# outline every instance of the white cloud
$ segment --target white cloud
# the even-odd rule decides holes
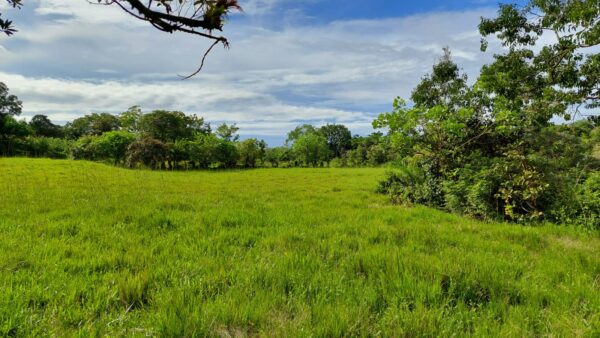
[[[126,14],[121,9],[114,5],[109,6],[95,3],[94,1],[82,0],[37,0],[38,4],[34,12],[39,16],[56,15],[68,17],[59,21],[72,21],[81,23],[96,24],[107,24],[134,25],[139,22],[128,19]]]
[[[208,58],[204,71],[192,80],[178,81],[176,75],[192,71],[209,42],[188,36],[164,34],[127,17],[116,8],[91,6],[84,0],[39,0],[35,13],[43,20],[22,29],[14,39],[0,38],[0,42],[7,50],[0,48],[0,79],[23,99],[25,114],[46,113],[53,118],[62,121],[93,111],[119,112],[134,104],[139,104],[148,110],[162,108],[180,110],[201,115],[210,120],[237,122],[246,134],[281,135],[304,120],[316,123],[342,122],[355,128],[354,132],[367,132],[375,114],[387,108],[395,96],[409,97],[412,89],[440,55],[443,47],[449,46],[458,62],[472,77],[492,55],[479,53],[479,36],[476,28],[481,16],[493,15],[493,10],[438,13],[391,19],[339,21],[317,26],[295,25],[276,30],[243,21],[232,21],[227,28],[232,45],[230,50],[216,49]],[[285,0],[249,0],[243,5],[248,13],[266,13]]]

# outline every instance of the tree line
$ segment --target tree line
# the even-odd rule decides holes
[[[290,167],[355,166],[377,166],[389,162],[395,156],[388,138],[381,133],[374,133],[366,137],[355,135],[344,125],[333,124],[317,127],[308,124],[302,125],[289,132],[285,145],[278,147],[269,147],[265,141],[254,138],[240,140],[236,124],[221,124],[215,130],[200,117],[176,111],[158,110],[145,113],[137,105],[118,115],[106,113],[92,113],[76,119],[63,126],[55,124],[45,115],[34,115],[29,122],[16,119],[21,113],[21,103],[16,96],[10,94],[6,85],[0,82],[0,104],[4,107],[0,111],[0,151],[3,156],[16,156],[66,158],[108,162],[115,165],[136,168],[142,167],[167,170],[181,170],[223,168]]]

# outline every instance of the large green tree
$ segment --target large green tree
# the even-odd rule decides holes
[[[10,94],[8,87],[4,83],[0,82],[0,123],[2,123],[2,119],[9,116],[17,116],[21,114],[22,110],[22,103],[16,95]]]
[[[29,132],[26,124],[16,121],[15,117],[20,115],[22,111],[22,103],[17,96],[10,94],[8,87],[4,83],[0,82],[0,144],[2,152],[5,154],[9,154],[9,139],[14,136],[26,136]]]
[[[138,127],[140,131],[144,136],[156,139],[165,142],[173,142],[178,139],[184,139],[193,137],[197,133],[209,133],[210,127],[204,123],[204,119],[193,115],[187,115],[182,112],[176,111],[157,110],[144,115],[140,118]]]
[[[412,96],[414,106],[410,107],[401,99],[395,99],[393,112],[382,114],[374,123],[374,127],[387,129],[399,152],[405,156],[404,164],[382,183],[381,189],[391,194],[399,201],[426,204],[485,218],[501,217],[516,221],[547,219],[564,221],[572,215],[584,215],[582,203],[577,202],[583,192],[581,182],[594,182],[590,178],[599,166],[591,154],[594,144],[589,141],[594,133],[591,121],[562,126],[554,125],[552,119],[558,117],[569,119],[599,105],[598,90],[600,83],[600,60],[596,48],[600,45],[599,1],[535,1],[524,7],[501,5],[497,18],[481,20],[480,30],[484,37],[494,34],[507,48],[504,53],[495,55],[492,63],[483,67],[480,75],[472,87],[467,86],[466,79],[452,60],[448,51],[416,88]],[[554,37],[543,44],[539,37],[549,33]],[[589,215],[584,219],[599,219]]]
[[[313,126],[309,124],[305,124],[298,126],[287,134],[286,145],[292,145],[300,138],[308,134],[313,134],[317,133],[317,129]]]
[[[318,129],[318,132],[326,138],[328,146],[330,151],[334,157],[338,157],[342,156],[345,152],[351,148],[352,135],[350,131],[346,126],[339,124],[328,124],[323,126]]]
[[[236,124],[233,124],[229,125],[225,123],[220,124],[215,131],[216,135],[224,140],[229,141],[234,141],[232,142],[238,141],[239,137],[238,133],[239,129]]]
[[[308,133],[301,136],[297,139],[295,141],[292,148],[298,160],[308,166],[318,166],[319,163],[328,162],[330,158],[330,154],[326,138],[317,133]]]
[[[254,138],[250,138],[245,140],[238,143],[239,164],[243,167],[248,168],[255,168],[258,164],[263,162],[265,155],[265,146],[264,141],[260,141]]]
[[[119,119],[115,116],[108,113],[92,113],[76,119],[71,122],[66,124],[64,129],[67,136],[73,139],[76,139],[82,136],[96,135],[100,135],[106,132],[118,130],[120,127]]]
[[[483,19],[479,27],[481,34],[486,37],[494,34],[510,52],[495,57],[496,61],[483,69],[480,82],[481,88],[497,96],[496,103],[514,111],[521,111],[527,114],[522,118],[528,123],[544,123],[554,115],[570,118],[572,114],[580,114],[582,108],[592,108],[600,106],[600,56],[597,52],[597,48],[600,44],[600,3],[596,0],[533,0],[523,7],[512,5],[501,5],[498,16],[492,19]],[[540,39],[546,36],[551,43],[543,44]],[[483,51],[487,46],[487,40],[482,40]]]
[[[61,126],[55,124],[45,115],[38,114],[38,115],[33,116],[28,125],[32,128],[34,135],[38,136],[49,137],[60,137],[63,135]]]

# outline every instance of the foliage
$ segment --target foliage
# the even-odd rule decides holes
[[[85,136],[77,140],[74,145],[72,152],[73,159],[100,160],[109,160],[116,165],[124,162],[129,153],[129,146],[136,140],[136,136],[126,131],[111,131],[98,136]],[[140,151],[137,147],[131,152]]]
[[[113,160],[115,164],[121,163],[125,160],[129,146],[135,141],[136,137],[134,134],[126,131],[114,131],[105,133],[96,139],[97,149],[100,158],[111,159]]]
[[[410,160],[410,166],[404,165],[390,174],[380,186],[381,191],[404,203],[419,203],[485,219],[503,219],[521,222],[548,220],[564,223],[583,223],[576,215],[583,215],[583,204],[575,202],[581,193],[581,184],[600,167],[592,154],[595,148],[593,119],[563,126],[554,125],[550,119],[557,117],[568,119],[578,114],[581,107],[593,108],[598,105],[597,88],[600,69],[596,60],[599,55],[582,49],[600,43],[600,36],[594,33],[598,26],[598,2],[558,2],[540,0],[532,2],[521,10],[512,5],[502,5],[497,19],[483,19],[480,28],[482,35],[496,34],[509,49],[505,54],[495,55],[494,62],[483,67],[480,76],[472,87],[467,86],[467,79],[452,60],[448,48],[429,76],[423,78],[412,94],[413,108],[399,98],[394,101],[394,111],[380,115],[373,126],[388,129],[390,141],[400,154]],[[544,46],[538,53],[530,48],[546,30],[554,32],[558,39],[557,43]],[[596,13],[595,19],[588,20],[592,13]],[[595,223],[586,221],[589,227]]]
[[[204,120],[194,115],[186,115],[182,112],[176,111],[157,110],[150,113],[142,115],[139,122],[139,127],[140,133],[146,137],[153,138],[165,142],[173,142],[178,139],[192,138],[197,133],[206,133],[210,131],[210,127],[204,123]]]
[[[141,165],[153,169],[161,169],[168,158],[168,146],[159,140],[147,137],[145,137],[135,141],[129,145],[127,152],[126,165],[129,167],[138,167]]]
[[[101,135],[106,132],[118,130],[120,127],[119,120],[116,116],[106,113],[93,113],[76,119],[65,125],[64,129],[67,136],[72,139],[76,139],[85,136]]]
[[[386,178],[380,182],[377,191],[381,193],[385,193],[390,195],[393,202],[410,205],[413,204],[419,204],[436,207],[442,203],[440,190],[441,186],[439,178],[435,177],[430,170],[421,167],[419,162],[414,159],[405,159],[402,164],[398,165],[393,170],[386,172]]]
[[[32,132],[26,121],[19,121],[11,116],[3,116],[5,117],[0,117],[2,126],[1,125],[2,130],[0,132],[0,155],[6,156],[11,155],[15,152],[14,145],[18,143],[19,139],[31,135]]]
[[[266,144],[265,143],[253,138],[238,143],[239,164],[243,167],[248,168],[255,168],[258,164],[263,162],[265,155]]]
[[[544,120],[553,115],[570,117],[567,107],[575,107],[575,115],[582,105],[592,108],[600,106],[600,55],[589,48],[600,45],[600,3],[596,1],[574,1],[532,0],[523,8],[513,5],[502,5],[496,18],[482,20],[479,29],[483,36],[495,35],[511,50],[505,55],[497,55],[495,63],[482,69],[482,84],[487,90],[500,94],[498,99],[511,98],[514,106],[527,108],[528,113],[526,117],[536,117]],[[551,34],[556,41],[543,45],[541,51],[537,52],[532,48],[545,34]],[[505,85],[510,78],[513,86]],[[482,47],[486,47],[485,39]]]
[[[352,135],[349,129],[343,125],[337,124],[328,124],[323,126],[318,129],[318,133],[324,136],[327,141],[328,146],[331,154],[335,157],[341,157],[347,150],[351,149],[351,145]]]
[[[29,136],[14,141],[13,149],[12,152],[18,156],[37,157],[42,157],[56,159],[65,159],[70,157],[72,152],[73,142],[70,140],[62,138],[46,137],[37,137]]]
[[[20,115],[22,111],[22,103],[17,96],[10,94],[8,87],[4,83],[0,82],[0,149],[4,155],[10,152],[10,139],[14,136],[21,136],[28,135],[27,129],[16,121],[13,117]]]
[[[118,115],[119,124],[121,128],[132,133],[138,133],[140,130],[140,121],[143,115],[142,109],[138,106],[132,106],[126,111]]]
[[[308,133],[301,136],[294,141],[292,149],[300,162],[307,166],[312,166],[316,167],[320,164],[322,166],[324,162],[328,162],[330,158],[330,153],[326,138],[316,133]]]
[[[287,163],[292,161],[293,155],[291,149],[287,147],[275,147],[266,149],[265,154],[265,161],[269,163],[273,167],[280,167],[283,163]]]
[[[297,127],[293,130],[288,133],[288,136],[286,140],[286,145],[293,145],[297,140],[303,136],[310,134],[316,134],[317,132],[317,128],[309,124],[304,124]]]
[[[21,114],[22,108],[22,102],[18,98],[18,97],[14,95],[9,93],[9,89],[4,83],[0,82],[0,118],[3,118],[7,116],[17,116]]]
[[[258,166],[286,167],[295,166],[320,166],[329,165],[332,159],[337,158],[336,166],[379,166],[393,159],[395,155],[388,139],[378,132],[366,137],[352,136],[348,128],[342,125],[328,124],[319,128],[307,124],[299,126],[290,132],[285,147],[268,148],[264,140],[252,139],[239,141],[237,124],[222,124],[213,132],[210,125],[202,118],[177,111],[157,110],[145,114],[139,106],[133,106],[117,116],[106,113],[94,113],[78,118],[63,127],[54,124],[46,115],[35,115],[28,124],[7,115],[2,119],[4,133],[0,143],[2,156],[43,156],[80,159],[108,162],[118,165],[126,164],[128,156],[131,160],[130,167],[144,166],[156,169],[181,170],[219,168],[254,168]],[[13,96],[5,102],[13,102],[15,107],[21,103]],[[161,141],[161,147],[153,142],[148,143],[141,139]],[[70,140],[62,142],[54,140],[62,137]],[[136,147],[128,149],[135,140]],[[155,159],[149,154],[157,151]]]
[[[34,135],[44,137],[61,138],[63,134],[62,128],[59,126],[52,123],[49,118],[45,115],[36,115],[29,121],[29,125],[32,130]]]
[[[100,160],[99,153],[97,146],[97,136],[83,136],[75,141],[73,147],[72,151],[72,155],[73,159],[78,160]]]
[[[217,167],[228,168],[233,168],[237,163],[239,159],[239,153],[235,143],[227,140],[219,139],[216,144],[215,161]]]
[[[238,141],[239,137],[240,136],[236,133],[240,130],[239,129],[236,125],[237,124],[227,125],[228,124],[224,123],[220,125],[219,125],[215,132],[217,136],[225,140],[226,141],[234,141],[232,142]]]
[[[197,136],[194,142],[189,142],[188,144],[189,148],[190,160],[196,164],[200,168],[208,168],[214,163],[218,162],[218,158],[217,153],[219,148],[220,140],[218,140],[216,136],[211,134],[207,135],[201,135],[203,134]]]
[[[576,219],[582,226],[591,226],[596,228],[600,228],[600,172],[594,172],[585,180],[577,190],[577,199],[581,206],[578,210],[580,214],[576,215]]]

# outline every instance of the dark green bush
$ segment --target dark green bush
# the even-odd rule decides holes
[[[150,138],[143,138],[137,140],[129,145],[127,152],[126,165],[129,167],[136,167],[143,166],[154,169],[160,169],[164,167],[164,162],[168,159],[169,151],[168,146],[162,142],[158,140]]]
[[[32,157],[42,157],[58,159],[64,159],[69,157],[73,146],[73,142],[65,139],[45,137],[37,137],[27,136],[29,137],[14,139],[13,142],[12,155]]]
[[[414,159],[407,159],[393,169],[386,173],[386,178],[379,183],[378,192],[388,194],[391,198],[393,202],[403,204],[420,204],[437,207],[441,205],[443,200],[443,195],[441,187],[441,181],[437,178],[432,176],[430,171],[426,169],[426,165],[420,163]]]

